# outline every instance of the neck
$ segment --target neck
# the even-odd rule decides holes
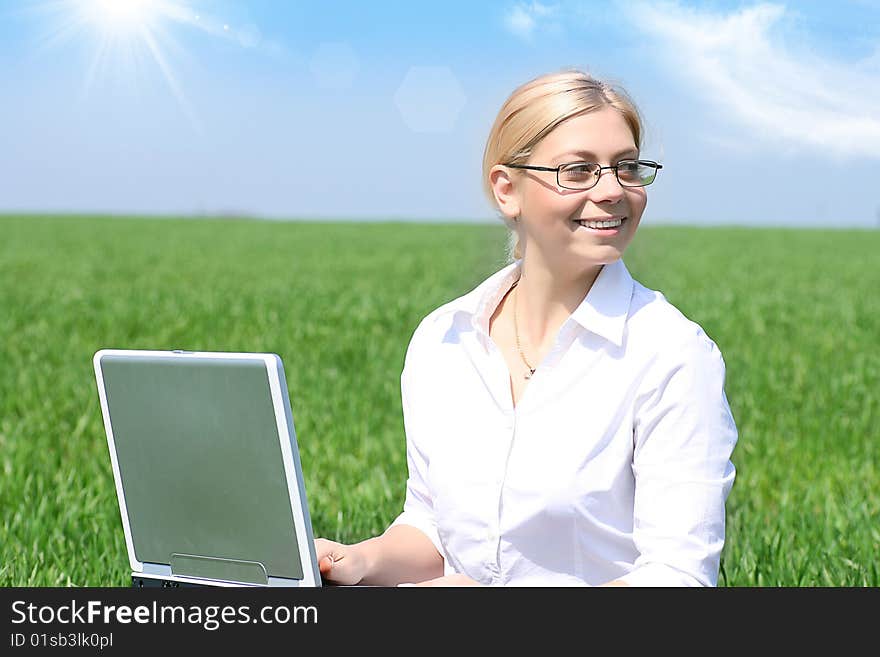
[[[530,254],[522,258],[520,279],[517,284],[517,321],[520,334],[526,342],[535,347],[542,344],[548,339],[554,338],[560,327],[565,321],[583,301],[602,269],[603,264],[594,264],[584,268],[574,270],[548,266],[547,262],[537,254]]]

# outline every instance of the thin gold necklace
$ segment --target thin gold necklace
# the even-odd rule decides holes
[[[529,374],[524,374],[524,379],[530,379],[534,373],[536,368],[532,367],[525,356],[520,343],[517,320],[517,306],[518,290],[514,290],[514,323],[516,342],[519,353],[526,366],[529,370]],[[512,286],[515,288],[517,287],[519,280]]]

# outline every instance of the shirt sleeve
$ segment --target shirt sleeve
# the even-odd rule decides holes
[[[427,472],[429,457],[425,444],[426,437],[421,428],[421,419],[418,415],[418,409],[413,407],[412,401],[414,395],[412,384],[413,364],[410,357],[410,346],[401,376],[401,396],[406,443],[408,474],[403,512],[390,524],[393,526],[402,524],[412,526],[422,531],[432,542],[440,554],[444,555],[437,527],[432,498],[427,481]]]
[[[700,334],[681,348],[667,350],[658,361],[660,367],[643,394],[638,395],[635,409],[633,470],[635,482],[633,538],[639,554],[632,571],[620,579],[634,586],[716,586],[725,534],[725,504],[735,477],[735,468],[730,458],[739,434],[724,390],[725,363],[715,343],[705,333]]]

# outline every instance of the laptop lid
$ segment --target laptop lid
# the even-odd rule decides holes
[[[134,572],[220,585],[321,586],[294,427],[282,362],[276,354],[261,353],[191,352],[102,349],[94,355],[93,362],[130,565]]]

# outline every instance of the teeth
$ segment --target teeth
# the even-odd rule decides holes
[[[622,224],[622,220],[618,220],[606,221],[578,221],[578,223],[583,226],[587,226],[591,228],[609,228],[618,226]]]

